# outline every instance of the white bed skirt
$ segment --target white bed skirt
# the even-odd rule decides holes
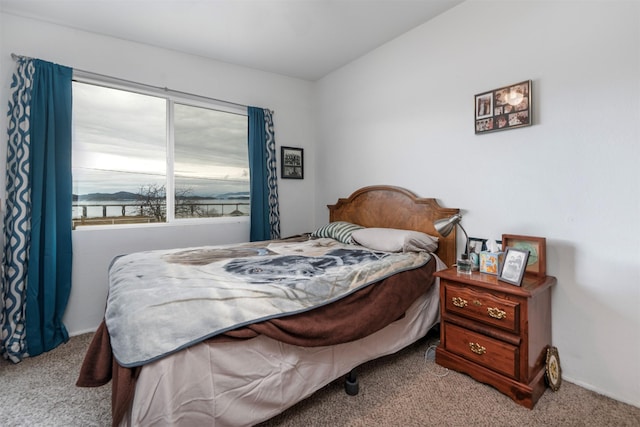
[[[301,347],[284,343],[262,336],[243,341],[211,344],[201,343],[143,367],[137,380],[135,395],[131,408],[123,419],[122,426],[206,426],[211,427],[250,426],[274,417],[332,381],[367,361],[396,352],[424,336],[439,320],[439,287],[437,281],[429,291],[411,306],[404,317],[381,330],[357,341],[326,347]]]

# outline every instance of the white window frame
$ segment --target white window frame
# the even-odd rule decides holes
[[[166,201],[166,222],[125,224],[97,225],[79,227],[74,230],[93,230],[119,228],[155,227],[162,226],[201,223],[248,222],[250,216],[226,217],[186,218],[175,219],[175,187],[174,164],[175,158],[174,107],[176,103],[184,105],[209,109],[240,115],[248,116],[247,107],[242,105],[206,97],[143,84],[78,70],[74,70],[73,81],[145,95],[152,96],[165,99],[166,103]]]

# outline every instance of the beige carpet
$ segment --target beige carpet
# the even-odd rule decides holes
[[[31,427],[50,426],[108,426],[111,422],[111,399],[110,386],[91,389],[74,387],[86,349],[91,341],[92,333],[70,338],[69,342],[52,351],[33,358],[26,358],[17,365],[0,358],[0,426],[27,426]]]
[[[394,355],[368,363],[359,369],[360,393],[356,396],[345,395],[342,380],[334,382],[279,416],[262,424],[261,427],[289,426],[466,426],[640,426],[640,408],[624,404],[589,391],[565,381],[558,392],[547,390],[533,410],[521,407],[491,387],[479,383],[465,375],[445,370],[433,362],[433,352],[429,350],[427,359],[424,355],[433,342],[433,338],[427,338]],[[51,352],[16,365],[0,360],[0,426],[110,426],[110,386],[93,389],[75,387],[74,383],[85,351],[91,339],[91,333],[73,338],[66,344]]]

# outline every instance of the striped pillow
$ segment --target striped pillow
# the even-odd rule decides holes
[[[353,232],[364,228],[364,227],[351,223],[343,221],[337,221],[328,224],[317,229],[311,234],[313,237],[328,238],[332,238],[346,244],[354,244],[351,236]]]

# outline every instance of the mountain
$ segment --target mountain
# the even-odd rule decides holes
[[[73,201],[89,201],[93,202],[110,201],[129,201],[138,199],[138,194],[124,191],[114,193],[92,193],[81,195],[73,195]],[[227,192],[229,193],[224,193],[214,196],[209,197],[205,196],[197,196],[193,195],[186,197],[178,197],[181,198],[185,198],[194,200],[207,199],[221,199],[225,200],[230,199],[250,199],[250,192]]]
[[[105,201],[136,200],[138,196],[134,193],[122,191],[114,193],[92,193],[81,195],[73,195],[73,201]]]
[[[248,192],[228,192],[230,193],[226,193],[220,194],[214,197],[216,199],[249,199],[250,197],[250,193]]]

